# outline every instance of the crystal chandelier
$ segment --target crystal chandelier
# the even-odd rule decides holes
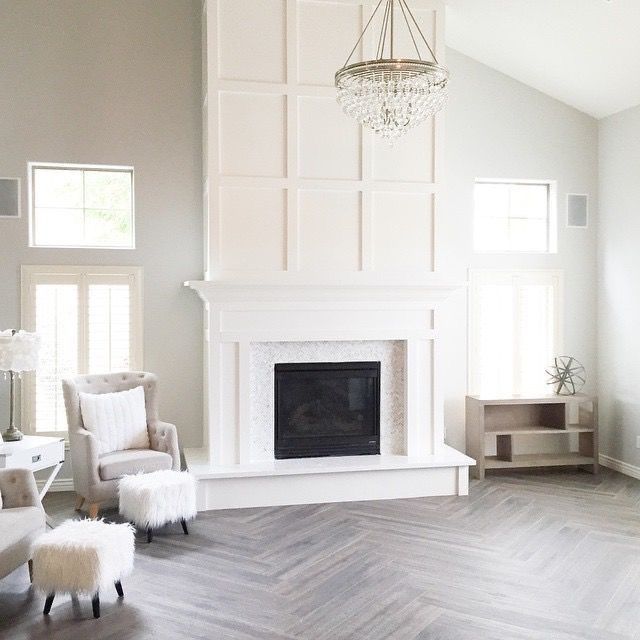
[[[436,113],[443,107],[448,95],[447,87],[449,75],[447,69],[438,64],[436,57],[405,0],[380,0],[345,63],[334,75],[338,101],[345,113],[392,143],[410,129]],[[349,64],[357,48],[384,2],[384,9],[375,59]],[[407,58],[395,57],[394,38],[396,3],[400,9],[417,57]],[[424,60],[420,50],[423,42],[433,61]]]

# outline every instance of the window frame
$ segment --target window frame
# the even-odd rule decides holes
[[[98,283],[108,283],[111,277],[113,284],[118,284],[117,279],[128,278],[131,287],[130,304],[130,370],[144,370],[143,299],[143,268],[131,266],[21,265],[21,327],[28,331],[35,331],[36,309],[35,285],[42,283],[74,284],[78,286],[78,375],[85,373],[88,366],[88,285]],[[23,431],[30,435],[62,437],[68,442],[68,430],[48,431],[37,430],[35,422],[35,372],[24,372],[21,399],[21,419]]]
[[[120,165],[79,164],[67,163],[37,162],[28,162],[28,200],[29,222],[29,248],[58,249],[80,249],[103,250],[136,250],[135,180],[134,166]],[[68,245],[36,244],[35,192],[35,184],[34,173],[36,169],[82,170],[91,171],[116,171],[129,173],[131,177],[131,246],[92,245],[88,244]]]
[[[475,178],[473,188],[473,234],[472,241],[473,253],[483,255],[524,255],[528,254],[541,255],[558,254],[558,214],[557,181],[548,179],[507,179],[485,178]],[[476,248],[475,238],[477,221],[475,203],[475,189],[478,184],[492,184],[497,185],[530,186],[535,185],[547,187],[547,250],[496,249],[492,250]],[[507,219],[529,220],[530,218],[515,217],[509,215]]]
[[[524,284],[528,283],[533,284],[551,283],[554,287],[554,347],[555,355],[562,355],[564,348],[564,270],[560,269],[469,269],[468,276],[468,308],[467,391],[468,395],[478,395],[480,391],[477,367],[479,327],[477,320],[477,301],[478,285],[490,283],[495,284],[500,279],[504,281],[509,280],[515,286],[518,279]],[[517,358],[516,354],[513,361],[515,387],[511,393],[516,396],[522,393],[518,373]],[[513,352],[517,354],[517,348]]]

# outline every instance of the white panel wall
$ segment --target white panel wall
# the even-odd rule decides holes
[[[376,3],[371,0],[206,0],[203,39],[203,113],[207,279],[304,280],[306,276],[334,281],[364,271],[373,280],[389,273],[404,280],[423,277],[434,271],[434,236],[441,140],[439,122],[428,121],[391,148],[342,113],[335,96],[334,72],[343,65]],[[440,0],[416,0],[411,4],[426,35],[434,43],[438,57],[443,58],[444,1]],[[397,13],[396,54],[411,57],[413,49]],[[372,57],[379,30],[375,20],[370,34],[351,61]]]

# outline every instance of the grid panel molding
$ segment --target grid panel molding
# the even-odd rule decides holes
[[[439,116],[417,127],[391,147],[342,113],[336,101],[333,76],[357,40],[375,5],[374,0],[205,0],[203,15],[203,200],[205,212],[207,279],[304,281],[306,277],[333,280],[354,274],[373,280],[383,275],[420,278],[435,271],[435,237],[442,129]],[[441,62],[444,55],[444,0],[413,0],[414,13]],[[351,61],[372,57],[378,33],[376,19]],[[398,14],[396,52],[409,58],[413,49]]]

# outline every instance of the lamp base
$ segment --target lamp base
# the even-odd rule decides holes
[[[2,441],[7,442],[19,441],[23,439],[23,433],[15,427],[11,427],[2,433]]]

